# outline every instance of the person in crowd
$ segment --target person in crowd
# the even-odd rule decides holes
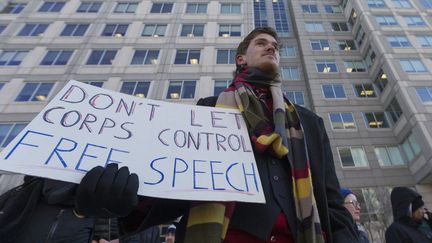
[[[234,202],[201,202],[161,199],[135,196],[138,185],[137,175],[129,173],[125,167],[119,168],[114,164],[109,164],[106,168],[98,167],[92,169],[84,177],[77,190],[75,211],[77,215],[90,216],[121,216],[120,223],[122,233],[126,235],[183,215],[176,232],[177,242],[211,242],[237,243],[248,242],[302,242],[306,243],[317,242],[351,243],[358,242],[358,236],[351,216],[343,205],[343,200],[339,192],[340,188],[335,172],[332,154],[322,119],[312,112],[302,107],[294,105],[282,95],[281,82],[279,71],[279,43],[277,34],[271,27],[255,28],[237,47],[235,76],[230,86],[217,97],[209,97],[198,101],[198,105],[235,108],[240,110],[247,124],[266,200],[265,204]],[[116,201],[114,195],[122,195]],[[111,200],[99,200],[107,197]]]
[[[359,238],[359,242],[364,243],[369,243],[369,238],[367,233],[364,227],[360,222],[360,212],[361,208],[360,203],[357,198],[356,196],[351,189],[347,188],[341,188],[340,192],[344,200],[344,204],[345,208],[349,211],[356,225],[358,232]]]
[[[428,243],[432,242],[432,233],[430,215],[424,208],[424,203],[420,194],[410,188],[404,187],[395,187],[390,194],[394,221],[387,229],[385,234],[386,242],[389,243]]]
[[[176,226],[174,224],[170,224],[172,225],[169,225],[165,234],[165,242],[163,243],[173,243],[175,242]]]

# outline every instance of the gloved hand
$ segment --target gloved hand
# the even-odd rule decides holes
[[[137,190],[139,185],[138,177],[135,173],[130,174],[128,167],[123,167],[119,169],[117,164],[111,163],[105,168],[98,166],[87,172],[78,186],[75,198],[75,210],[76,214],[84,216],[92,216],[102,218],[124,217],[130,213],[137,204],[138,202]]]

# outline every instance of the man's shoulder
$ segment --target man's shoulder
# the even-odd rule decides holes
[[[210,97],[201,98],[198,100],[197,105],[202,106],[215,106],[217,101],[218,96],[208,96]]]
[[[310,110],[306,108],[295,104],[295,107],[300,117],[304,118],[315,119],[320,119],[320,118],[317,114]],[[218,98],[218,96],[208,96],[210,97],[201,98],[198,100],[197,105],[202,106],[215,106]]]

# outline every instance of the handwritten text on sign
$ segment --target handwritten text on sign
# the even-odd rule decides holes
[[[110,163],[118,163],[119,167],[126,166],[140,177],[139,194],[156,197],[195,200],[202,200],[264,202],[261,184],[244,121],[237,110],[212,108],[177,104],[139,98],[91,86],[71,80],[45,108],[0,154],[0,170],[4,170],[78,183],[87,171],[98,165],[105,166]]]

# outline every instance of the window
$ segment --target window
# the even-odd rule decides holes
[[[60,50],[55,51],[51,50],[50,52],[49,50],[40,64],[41,65],[66,65],[73,52],[74,51]]]
[[[284,46],[279,49],[280,55],[280,57],[285,58],[295,58],[296,56],[296,47],[292,46]]]
[[[322,60],[318,61],[315,61],[315,64],[318,72],[321,73],[334,73],[338,72],[337,66],[335,61],[333,60]]]
[[[423,63],[420,59],[400,59],[399,62],[405,72],[410,73],[414,73],[427,72],[426,66]]]
[[[289,36],[289,28],[288,17],[287,12],[288,14],[289,10],[285,8],[285,4],[284,1],[275,1],[277,0],[273,1],[272,0],[273,16],[275,24],[275,28],[278,33],[279,37],[284,37]]]
[[[410,0],[392,0],[392,2],[396,8],[411,8],[413,7],[409,1]]]
[[[28,124],[12,123],[1,123],[0,126],[0,148],[3,148],[7,146],[24,128]]]
[[[365,84],[354,84],[353,86],[355,93],[356,97],[363,98],[372,98],[377,97],[377,95],[373,86],[373,84],[367,83]]]
[[[181,36],[194,37],[201,37],[203,36],[204,28],[204,24],[183,24],[182,27],[181,34],[180,34]]]
[[[38,11],[41,12],[60,12],[63,7],[65,4],[65,2],[44,2],[43,4]]]
[[[374,87],[378,88],[379,92],[383,92],[388,82],[387,77],[387,75],[383,72],[382,68],[376,77],[373,83],[374,85]]]
[[[111,65],[116,55],[117,51],[115,50],[93,50],[87,61],[86,65]]]
[[[220,8],[221,14],[240,14],[241,12],[241,4],[239,3],[221,3],[221,10]]]
[[[102,87],[104,82],[102,81],[84,81],[82,82],[96,87]]]
[[[89,24],[66,24],[65,28],[63,30],[60,35],[61,36],[84,36],[89,26]]]
[[[432,8],[432,0],[420,0],[420,2],[424,8]]]
[[[399,25],[394,17],[394,16],[385,15],[387,16],[375,16],[375,18],[378,24],[382,26],[394,26]]]
[[[419,43],[421,47],[428,48],[432,47],[432,36],[416,36],[417,40]]]
[[[325,98],[330,99],[337,99],[346,98],[346,97],[343,86],[342,84],[323,84],[322,87],[323,93]]]
[[[298,67],[283,67],[281,68],[282,74],[282,79],[285,80],[300,80],[300,76]]]
[[[362,147],[350,146],[346,146],[348,147],[339,147],[337,148],[342,165],[342,167],[364,167],[368,166],[368,162],[365,151]]]
[[[403,16],[403,17],[405,21],[408,26],[426,26],[426,22],[419,16]]]
[[[310,40],[310,43],[312,50],[327,51],[331,50],[330,49],[330,45],[328,40]]]
[[[254,9],[254,17],[255,27],[263,27],[268,26],[268,22],[267,11],[266,5],[264,0],[253,1]]]
[[[228,87],[231,82],[231,80],[227,79],[229,80],[215,80],[214,82],[214,86],[213,95],[216,96],[217,96],[221,93]]]
[[[305,25],[306,31],[311,32],[324,32],[324,28],[323,23],[317,22],[306,22]]]
[[[342,9],[340,5],[326,5],[324,6],[326,13],[328,13],[335,14],[342,13]]]
[[[174,64],[199,64],[200,58],[200,50],[187,49],[185,50],[177,50],[177,52],[175,58]]]
[[[339,48],[339,50],[350,51],[357,50],[357,46],[354,40],[336,40],[336,43]]]
[[[344,65],[346,69],[346,72],[350,73],[355,72],[366,72],[366,67],[365,63],[361,60],[347,60],[349,61],[344,61]]]
[[[419,97],[422,103],[432,103],[432,86],[430,87],[417,87],[416,90],[417,94]]]
[[[305,105],[304,96],[303,92],[301,91],[288,91],[287,90],[286,95],[291,102],[295,104],[303,106]]]
[[[303,13],[317,13],[319,12],[318,9],[317,5],[314,5],[308,4],[306,5],[302,5],[302,9]]]
[[[6,25],[0,25],[0,34],[6,29]]]
[[[120,92],[123,93],[133,95],[137,97],[144,98],[148,96],[148,92],[150,87],[150,81],[131,81],[127,82],[123,82],[122,85]]]
[[[159,50],[135,50],[135,52],[131,62],[132,65],[142,65],[157,64],[158,62]]]
[[[356,126],[353,115],[352,113],[329,113],[330,123],[331,121],[332,127],[333,129],[338,130],[345,130],[356,129]]]
[[[335,31],[348,31],[350,30],[347,23],[343,22],[332,22],[331,25],[332,30]]]
[[[359,46],[361,46],[365,37],[365,33],[361,26],[360,27],[356,35],[355,39],[357,42]]]
[[[26,3],[8,3],[8,4],[1,12],[1,13],[18,14],[26,7]]]
[[[102,4],[102,2],[82,2],[80,6],[78,7],[77,12],[82,13],[97,13],[99,10]]]
[[[110,36],[121,37],[125,35],[128,27],[128,24],[107,24],[104,29],[101,35],[102,36]]]
[[[165,24],[146,24],[141,35],[144,36],[162,37],[165,36],[167,25]]]
[[[385,166],[404,165],[405,163],[402,156],[402,155],[398,146],[394,145],[393,146],[389,145],[386,145],[382,146],[375,146],[374,150],[377,157],[378,161],[381,166]]]
[[[1,52],[0,53],[0,66],[15,66],[20,65],[20,64],[24,58],[28,53],[28,51],[3,51]]]
[[[389,128],[389,124],[385,115],[383,112],[364,112],[363,114],[367,128]]]
[[[189,80],[185,80],[183,81],[169,81],[169,85],[166,97],[166,99],[193,99],[195,95],[196,81]]]
[[[120,3],[117,3],[117,4],[114,10],[114,13],[135,13],[136,9],[138,5],[138,3],[132,2],[124,2]]]
[[[241,36],[241,25],[235,24],[223,24],[219,25],[219,36],[222,37],[237,36]]]
[[[47,98],[54,84],[55,83],[41,82],[29,82],[24,84],[24,86],[16,98],[15,101],[21,102],[34,101],[45,101]]]
[[[403,36],[391,36],[387,37],[387,40],[390,45],[395,48],[407,47],[411,47],[411,45],[407,37]]]
[[[357,18],[357,14],[353,8],[350,14],[350,18],[349,16],[348,23],[349,23],[351,27],[353,27],[355,23]]]
[[[368,7],[371,8],[384,8],[385,6],[385,4],[383,0],[367,0]]]
[[[21,30],[18,34],[18,36],[38,36],[43,34],[47,28],[48,26],[48,24],[26,24]]]
[[[207,13],[207,3],[188,3],[186,9],[186,13],[193,14]]]
[[[173,5],[173,3],[153,3],[152,7],[150,11],[150,13],[171,13]]]
[[[399,119],[403,113],[401,108],[396,98],[393,98],[389,105],[385,108],[385,111],[393,124],[395,124]]]
[[[5,84],[6,83],[0,82],[0,92],[1,90]]]
[[[371,46],[369,46],[366,53],[364,60],[364,62],[369,69],[373,64],[376,57],[376,55]]]
[[[402,144],[402,148],[404,152],[407,157],[408,161],[410,161],[416,157],[421,151],[420,147],[413,134],[411,133],[408,137],[403,140]]]
[[[224,49],[226,50],[219,49],[221,50],[217,50],[217,59],[216,64],[235,64],[236,49]]]

